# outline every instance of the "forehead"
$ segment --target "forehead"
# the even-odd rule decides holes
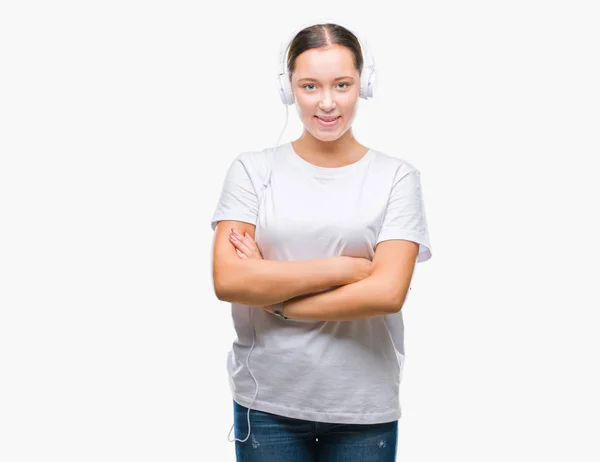
[[[307,50],[302,53],[296,58],[294,76],[296,80],[304,78],[312,78],[319,79],[336,78],[343,75],[354,75],[358,73],[354,65],[353,53],[346,47],[338,45],[333,45],[326,48],[315,48]]]

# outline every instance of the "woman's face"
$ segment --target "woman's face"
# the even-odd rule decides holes
[[[295,104],[300,118],[306,130],[316,138],[322,141],[332,141],[341,137],[351,126],[354,117],[359,95],[360,79],[359,72],[354,66],[352,53],[348,48],[336,44],[326,48],[310,49],[300,54],[297,58],[291,80],[291,84],[295,99]],[[319,116],[328,119],[337,118],[334,123],[320,123]]]

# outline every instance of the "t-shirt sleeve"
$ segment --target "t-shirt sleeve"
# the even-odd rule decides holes
[[[417,262],[423,262],[429,260],[432,255],[421,185],[420,174],[419,170],[413,169],[407,173],[399,168],[393,182],[384,218],[377,240],[376,244],[386,240],[399,239],[412,241],[419,244],[419,250]]]
[[[216,228],[218,221],[225,220],[233,220],[246,222],[256,225],[258,213],[258,198],[256,192],[248,167],[244,161],[244,157],[241,153],[231,164],[227,171],[218,202],[212,217],[211,225],[213,232]]]

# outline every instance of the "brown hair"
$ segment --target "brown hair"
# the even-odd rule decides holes
[[[363,61],[363,57],[360,43],[355,34],[344,27],[337,24],[328,23],[316,24],[305,28],[296,34],[289,47],[287,62],[287,70],[290,76],[294,72],[296,58],[302,53],[310,49],[325,47],[336,44],[346,47],[352,52],[354,64],[360,75],[362,73]]]

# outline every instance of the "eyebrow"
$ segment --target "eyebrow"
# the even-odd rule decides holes
[[[298,80],[298,82],[303,81],[313,81],[318,82],[318,80],[317,79],[309,78],[302,78]],[[336,80],[347,79],[354,80],[354,78],[350,76],[344,76],[334,79]]]

